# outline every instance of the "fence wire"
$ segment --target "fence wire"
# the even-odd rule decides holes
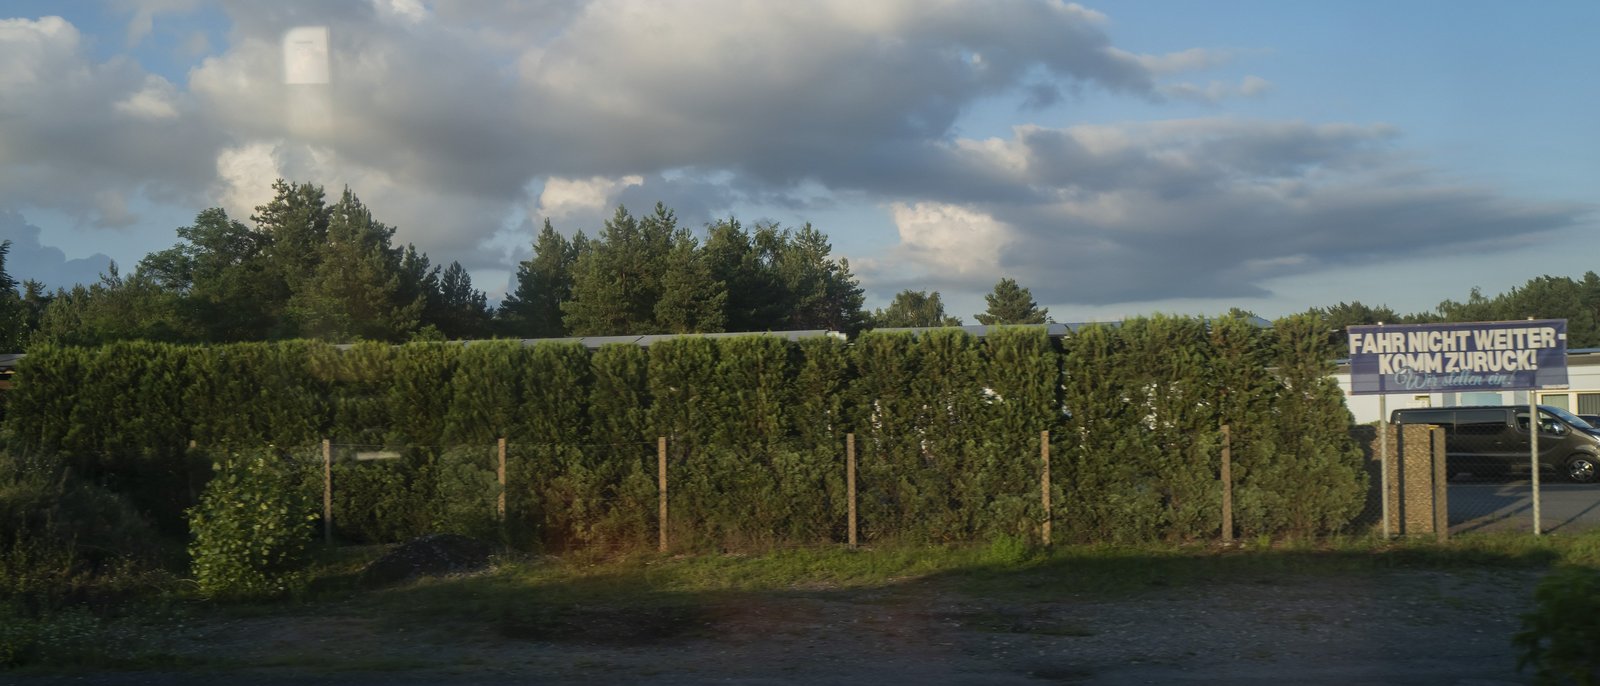
[[[914,438],[859,435],[825,446],[701,447],[674,441],[429,445],[342,443],[271,448],[307,468],[308,487],[320,490],[325,507],[323,527],[332,542],[357,545],[395,543],[430,533],[453,532],[544,552],[643,550],[754,551],[900,542],[938,543],[1009,538],[1055,543],[1160,537],[1188,540],[1248,540],[1298,526],[1323,534],[1430,535],[1532,529],[1534,498],[1527,411],[1506,411],[1494,418],[1462,412],[1389,426],[1386,460],[1379,426],[1355,427],[1352,444],[1361,450],[1359,461],[1305,462],[1298,471],[1268,468],[1284,464],[1281,439],[1219,429],[1196,439],[1192,452],[1162,456],[1163,461],[1202,461],[1199,480],[1149,477],[1118,484],[1084,482],[1074,469],[1088,459],[1079,441],[1040,432],[978,445],[935,446]],[[1573,474],[1562,424],[1541,425],[1542,533],[1574,531],[1600,524],[1600,485],[1562,482]]]

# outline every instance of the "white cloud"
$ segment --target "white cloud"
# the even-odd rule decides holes
[[[1565,204],[1521,202],[1485,188],[1457,188],[1399,154],[1397,131],[1382,126],[1212,119],[1060,127],[1023,124],[1002,137],[963,138],[956,123],[973,110],[1038,93],[1056,121],[1066,108],[1048,94],[1215,102],[1267,93],[1273,84],[1252,74],[1236,81],[1186,82],[1182,74],[1217,67],[1246,53],[1198,48],[1143,55],[1113,45],[1103,14],[1058,1],[823,0],[803,5],[717,0],[693,3],[464,0],[431,4],[409,0],[337,3],[291,0],[224,4],[233,22],[225,46],[189,71],[187,83],[167,83],[126,57],[93,58],[76,28],[62,19],[0,20],[1,206],[61,210],[86,225],[125,225],[150,198],[195,209],[217,202],[242,219],[269,197],[275,177],[325,184],[331,195],[347,184],[406,240],[436,256],[482,269],[507,268],[505,245],[525,245],[542,215],[590,231],[620,202],[638,213],[659,199],[694,221],[744,207],[793,208],[818,195],[888,209],[901,244],[859,264],[987,289],[997,269],[1038,278],[1040,301],[1121,302],[1141,298],[1259,293],[1267,279],[1361,260],[1402,259],[1446,233],[1465,246],[1571,223],[1579,211]],[[326,85],[285,85],[284,32],[305,25],[327,26]],[[132,37],[163,28],[154,12],[129,24]],[[320,93],[314,127],[305,120],[307,88]]]
[[[915,204],[893,203],[891,213],[900,237],[900,248],[908,258],[930,269],[962,277],[977,275],[987,278],[998,270],[1000,253],[1011,241],[1011,229],[993,217],[979,211],[955,205],[930,202],[920,202]]]
[[[130,47],[138,46],[153,31],[155,19],[159,14],[190,11],[198,5],[198,0],[114,0],[111,4],[125,10],[131,10],[133,15],[129,20],[125,34],[126,44]]]
[[[165,79],[154,75],[146,77],[145,87],[113,105],[115,110],[123,114],[140,119],[151,120],[164,120],[176,118],[179,113],[175,104],[176,90],[172,84]]]
[[[266,142],[255,142],[240,146],[227,148],[219,152],[216,163],[219,186],[215,192],[216,200],[231,217],[242,220],[250,216],[255,208],[271,199],[272,195],[271,184],[283,175],[277,156],[277,145]]]
[[[395,17],[405,23],[416,24],[428,19],[430,15],[426,6],[419,0],[372,0],[373,5],[377,8],[382,15]]]
[[[0,86],[7,89],[51,84],[55,78],[70,76],[59,69],[59,65],[72,60],[78,49],[80,38],[76,28],[59,16],[47,16],[37,20],[21,19],[0,19],[0,63]]]
[[[1223,51],[1201,48],[1192,48],[1181,51],[1159,55],[1139,55],[1115,49],[1112,51],[1125,55],[1153,73],[1159,75],[1213,68],[1227,64],[1235,58],[1231,51]]]
[[[208,180],[216,132],[186,112],[183,94],[172,84],[143,72],[134,61],[120,58],[97,62],[90,57],[76,27],[56,16],[35,20],[17,19],[0,20],[0,117],[0,149],[5,151],[4,164],[0,164],[0,206],[59,210],[85,226],[121,227],[137,220],[133,212],[138,196],[193,200]]]
[[[532,214],[539,218],[558,220],[601,212],[613,205],[613,199],[621,191],[629,187],[643,185],[643,176],[629,175],[613,179],[597,176],[584,179],[569,179],[554,177],[547,179],[538,200],[537,206]]]
[[[1175,99],[1214,103],[1233,97],[1253,97],[1271,90],[1273,84],[1265,79],[1250,74],[1236,83],[1228,83],[1214,80],[1202,86],[1190,83],[1165,84],[1159,87],[1159,92],[1168,97]]]

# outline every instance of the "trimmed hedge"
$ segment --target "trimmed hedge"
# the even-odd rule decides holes
[[[65,455],[74,469],[120,492],[160,522],[192,505],[208,474],[189,449],[309,448],[328,436],[339,446],[333,484],[336,531],[350,541],[393,541],[440,529],[492,537],[526,548],[652,545],[656,529],[656,436],[669,436],[670,529],[675,545],[710,549],[822,543],[845,538],[845,433],[857,434],[859,522],[865,541],[943,542],[1032,536],[1042,518],[1039,487],[1041,431],[1051,432],[1053,527],[1058,541],[1186,540],[1213,537],[1220,530],[1219,426],[1232,425],[1238,530],[1249,535],[1313,535],[1345,528],[1362,505],[1367,485],[1341,396],[1328,377],[1329,341],[1314,322],[1291,318],[1266,331],[1242,321],[1154,317],[1088,327],[1057,343],[1039,327],[1004,327],[981,340],[954,328],[923,333],[867,332],[850,346],[832,337],[791,342],[771,337],[675,338],[644,348],[617,344],[592,352],[572,343],[362,344],[343,349],[305,341],[191,347],[131,342],[95,349],[43,346],[22,360],[8,404],[8,441],[22,452]],[[496,440],[508,438],[507,519],[497,517]],[[402,458],[368,461],[347,459],[356,446],[386,447]]]

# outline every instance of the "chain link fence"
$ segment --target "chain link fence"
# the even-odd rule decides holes
[[[1464,408],[1416,408],[1394,412],[1398,436],[1407,426],[1436,426],[1442,433],[1443,476],[1447,484],[1448,525],[1451,533],[1515,531],[1561,534],[1600,526],[1600,485],[1596,485],[1596,455],[1600,455],[1600,437],[1587,427],[1542,408],[1534,425],[1529,407],[1468,407]]]

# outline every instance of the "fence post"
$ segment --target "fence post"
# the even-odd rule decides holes
[[[1233,488],[1231,473],[1231,426],[1224,423],[1221,427],[1222,442],[1220,478],[1222,482],[1222,539],[1225,544],[1231,544],[1234,539],[1233,516]]]
[[[666,552],[668,548],[668,533],[667,529],[668,511],[667,478],[667,438],[661,435],[658,439],[658,490],[659,520],[658,532],[659,536],[658,548],[660,552]]]
[[[498,440],[498,466],[497,475],[500,488],[497,500],[497,511],[500,522],[504,524],[506,517],[507,458],[507,439],[501,436]]]
[[[1051,474],[1050,469],[1050,431],[1041,431],[1041,459],[1042,463],[1041,482],[1041,495],[1043,514],[1041,532],[1042,544],[1048,546],[1052,544]]]
[[[847,461],[847,490],[848,512],[848,545],[852,548],[857,547],[857,506],[855,436],[853,432],[846,435]]]
[[[331,441],[325,438],[322,442],[324,464],[323,515],[325,544],[332,545],[332,528],[333,524],[331,502],[331,464],[332,460]]]

